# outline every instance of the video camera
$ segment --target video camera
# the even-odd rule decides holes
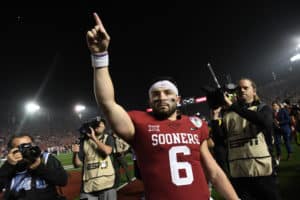
[[[41,155],[41,150],[38,146],[34,146],[30,143],[23,143],[18,146],[18,149],[21,153],[23,157],[23,159],[27,164],[31,164],[35,162],[37,158]]]
[[[237,85],[232,83],[225,84],[222,88],[210,64],[208,62],[208,65],[207,65],[210,71],[217,86],[217,88],[215,88],[208,86],[201,87],[202,91],[204,91],[206,94],[208,104],[211,109],[215,109],[222,106],[226,105],[225,99],[224,98],[224,94],[226,94],[228,98],[230,98],[234,102],[237,96]]]
[[[96,129],[99,125],[99,124],[101,121],[105,123],[105,120],[99,116],[96,117],[91,119],[81,125],[81,126],[78,130],[81,135],[81,138],[84,139],[88,139],[89,137],[88,138],[87,134],[91,134],[91,132],[90,127],[94,129]]]

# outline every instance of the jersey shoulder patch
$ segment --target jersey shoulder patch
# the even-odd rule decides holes
[[[190,120],[197,128],[201,128],[202,126],[202,122],[203,124],[202,120],[197,117],[193,116],[192,116],[188,118],[190,119]]]

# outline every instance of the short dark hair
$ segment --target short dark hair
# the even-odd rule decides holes
[[[106,123],[105,119],[101,118],[101,119],[98,124],[98,128],[100,124],[102,121],[103,123],[106,127]]]
[[[34,142],[34,138],[29,134],[25,133],[22,133],[18,134],[13,134],[10,138],[8,142],[7,147],[8,149],[12,149],[13,148],[13,144],[12,144],[14,139],[19,138],[25,137],[29,137],[32,141],[33,142]]]
[[[101,118],[101,122],[103,122],[106,126],[106,120],[103,118]]]

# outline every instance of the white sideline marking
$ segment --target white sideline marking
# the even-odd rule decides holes
[[[121,189],[130,183],[127,182],[117,188],[117,191]],[[136,180],[136,177],[134,177],[130,180],[132,181]]]
[[[66,165],[62,167],[64,167],[64,169],[73,169],[75,167],[72,165]]]

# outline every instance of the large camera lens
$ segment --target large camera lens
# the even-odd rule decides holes
[[[19,145],[19,151],[20,151],[22,155],[24,160],[30,164],[35,162],[37,158],[41,155],[41,151],[39,147],[37,146],[32,146],[32,144],[28,143],[23,144]]]
[[[89,137],[88,138],[87,134],[91,134],[91,132],[90,127],[94,129],[96,129],[99,125],[99,124],[101,121],[105,123],[105,120],[102,118],[98,116],[96,118],[92,118],[92,119],[82,124],[82,125],[78,130],[81,135],[81,138],[84,139],[88,139]]]

